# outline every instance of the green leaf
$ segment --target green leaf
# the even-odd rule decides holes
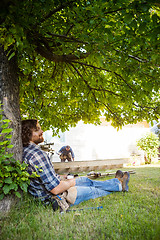
[[[4,194],[2,194],[4,193],[0,194],[0,201],[4,198]]]
[[[7,135],[6,137],[7,139],[11,139],[12,137],[12,135]]]
[[[8,145],[7,148],[13,148],[15,146],[13,145]]]
[[[21,198],[21,194],[19,192],[15,192],[15,195],[19,198]]]
[[[7,194],[11,191],[9,190],[13,190],[17,191],[18,187],[19,186],[15,183],[11,183],[10,185],[6,184],[3,188],[4,195],[5,194]]]
[[[9,142],[7,141],[2,141],[4,142],[0,142],[0,145],[5,145]]]
[[[10,60],[14,55],[15,57],[15,52],[13,52],[10,56],[9,54],[8,60]]]
[[[12,178],[10,177],[6,178],[5,178],[4,182],[10,184],[12,183]]]
[[[12,188],[9,187],[11,186],[6,184],[3,188],[3,191],[5,195],[9,193],[9,192]]]
[[[20,188],[25,192],[27,192],[28,184],[26,183],[20,183]]]
[[[9,123],[11,121],[8,119],[4,119],[1,121]]]
[[[12,132],[12,129],[8,128],[10,129],[4,129],[3,128],[2,133],[8,133]]]

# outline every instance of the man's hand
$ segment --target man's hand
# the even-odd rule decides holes
[[[59,175],[61,180],[63,180],[67,179],[67,175],[66,174],[64,175]]]
[[[59,194],[67,190],[71,187],[75,186],[75,179],[71,179],[64,181],[60,181],[60,183],[57,187],[53,188],[50,192],[55,195]]]

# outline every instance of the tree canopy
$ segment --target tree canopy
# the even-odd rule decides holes
[[[112,121],[112,125],[119,128],[125,124],[134,123],[145,119],[149,121],[160,118],[160,89],[159,68],[160,14],[160,5],[158,1],[136,0],[81,0],[77,1],[71,0],[14,0],[2,1],[0,8],[0,26],[1,44],[6,52],[9,59],[16,57],[19,70],[18,74],[20,85],[20,103],[21,115],[33,118],[39,118],[44,128],[53,127],[55,132],[60,129],[64,131],[70,126],[74,126],[81,118],[84,122],[93,123],[99,123],[99,116],[103,114],[107,121]]]

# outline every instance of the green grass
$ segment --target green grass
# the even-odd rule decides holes
[[[133,240],[131,239],[140,240],[160,240],[160,163],[156,167],[144,167],[129,168],[129,170],[135,170],[137,174],[131,174],[129,185],[130,189],[128,193],[117,192],[104,197],[84,202],[77,206],[70,209],[77,209],[90,207],[103,206],[103,209],[99,210],[91,210],[85,209],[82,211],[75,211],[61,214],[59,211],[53,213],[51,206],[46,207],[33,201],[33,198],[25,195],[16,205],[7,216],[1,216],[0,221],[0,239],[3,240],[23,240],[21,239],[30,240],[74,239],[101,240],[105,239],[114,240]],[[110,176],[101,180],[112,178]]]

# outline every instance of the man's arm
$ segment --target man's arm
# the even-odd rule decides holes
[[[71,179],[64,181],[60,181],[60,184],[51,190],[50,192],[55,195],[59,194],[67,190],[71,187],[75,186],[75,179]]]
[[[63,153],[64,147],[65,146],[61,147],[60,150],[56,153],[59,155],[61,155]]]
[[[75,156],[73,151],[71,147],[70,146],[70,151],[72,156],[73,162],[75,157]]]

